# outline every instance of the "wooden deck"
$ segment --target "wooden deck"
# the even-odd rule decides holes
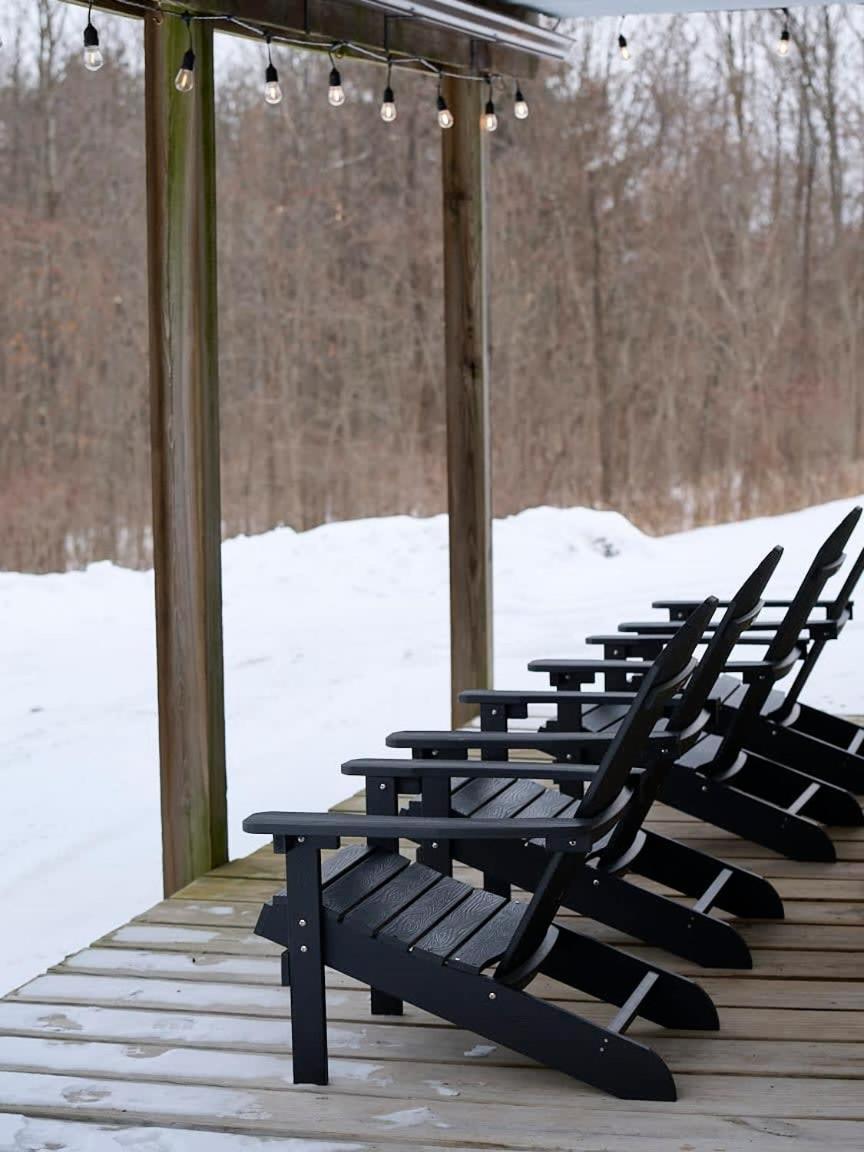
[[[403,1019],[371,1019],[365,989],[333,972],[328,975],[332,1083],[328,1090],[291,1085],[289,993],[279,986],[276,948],[251,934],[260,903],[279,886],[280,860],[266,848],[211,873],[0,1001],[0,1149],[165,1152],[358,1152],[370,1149],[572,1149],[623,1152],[722,1152],[864,1148],[864,832],[837,829],[839,863],[829,865],[793,863],[659,808],[653,825],[753,867],[774,879],[786,902],[788,920],[744,925],[756,961],[753,972],[698,971],[720,1010],[720,1034],[673,1034],[637,1022],[632,1032],[647,1037],[673,1069],[681,1098],[674,1105],[619,1102],[407,1006]],[[560,985],[539,981],[533,986],[554,999],[582,999]],[[579,1010],[601,1019],[607,1010],[580,1002]],[[602,938],[624,940],[614,932],[584,924]],[[692,973],[693,967],[665,956],[662,962]]]

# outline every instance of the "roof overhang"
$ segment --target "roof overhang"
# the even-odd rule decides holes
[[[527,4],[520,1],[519,8],[564,19],[587,19],[612,16],[667,15],[762,9],[781,12],[783,7],[826,7],[826,0],[748,0],[744,3],[740,0],[649,0],[544,0],[540,2],[528,0]]]
[[[135,0],[131,5],[123,0],[94,0],[94,7],[138,18],[149,12],[224,15],[275,35],[308,38],[309,49],[323,49],[334,43],[348,42],[392,54],[395,66],[401,57],[423,57],[438,64],[476,71],[506,72],[516,75],[533,75],[540,59],[563,60],[573,44],[570,38],[543,25],[536,12],[526,12],[525,7],[489,6],[464,0]],[[214,21],[215,29],[243,35],[234,23]],[[71,0],[85,5],[88,0]]]

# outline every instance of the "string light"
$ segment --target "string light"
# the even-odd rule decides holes
[[[783,8],[784,25],[777,43],[777,52],[782,57],[786,57],[790,49],[790,41],[789,12],[788,8]]]
[[[283,100],[283,95],[281,87],[279,83],[278,72],[272,61],[271,42],[271,38],[268,34],[266,38],[268,57],[268,63],[265,72],[265,78],[264,97],[266,102],[270,105],[278,105]]]
[[[397,117],[397,111],[394,94],[391,85],[391,77],[392,65],[388,60],[387,71],[387,81],[383,96],[380,112],[381,119],[386,123],[393,123]]]
[[[517,82],[514,103],[514,114],[517,119],[524,120],[528,118],[529,114],[529,106],[522,93],[521,89]]]
[[[442,92],[442,79],[439,73],[437,99],[437,120],[441,129],[445,130],[451,128],[454,123],[454,118],[452,113],[449,109]]]
[[[187,27],[189,44],[182,59],[181,66],[175,77],[175,86],[178,92],[187,93],[193,90],[194,84],[195,55],[192,45],[191,17],[188,12],[183,14],[182,18]]]
[[[84,55],[84,66],[88,71],[95,72],[102,68],[104,61],[99,45],[98,31],[92,23],[92,2],[88,7],[88,22],[83,32]]]
[[[345,104],[346,97],[342,85],[340,72],[336,66],[332,52],[330,54],[331,68],[329,79],[328,99],[329,103],[332,107],[340,107]]]
[[[173,17],[181,19],[186,26],[189,41],[173,83],[178,91],[186,94],[195,88],[195,57],[192,23],[198,21],[231,26],[264,40],[267,46],[267,62],[265,70],[264,98],[268,104],[278,105],[284,96],[272,57],[272,40],[300,48],[304,47],[327,51],[331,62],[328,91],[328,103],[338,108],[347,101],[336,60],[347,51],[366,59],[386,64],[387,78],[380,109],[381,118],[386,124],[397,120],[397,110],[392,83],[393,64],[420,72],[435,74],[438,80],[436,106],[438,126],[445,131],[454,125],[455,119],[442,94],[442,79],[446,76],[465,81],[482,82],[488,84],[488,97],[479,125],[484,132],[497,131],[498,120],[493,99],[493,82],[504,78],[497,73],[450,70],[422,56],[400,55],[394,59],[389,52],[387,21],[385,17],[384,52],[350,41],[328,41],[318,34],[307,32],[295,37],[279,33],[272,34],[267,30],[233,14],[186,11]],[[84,64],[89,71],[98,71],[104,63],[97,30],[92,22],[93,0],[89,0],[87,25],[84,30]],[[521,120],[528,118],[530,109],[515,78],[514,116]],[[132,10],[152,11],[150,0],[119,0],[120,4]]]
[[[498,126],[498,121],[492,96],[492,81],[491,77],[487,77],[488,91],[488,97],[483,114],[480,119],[480,126],[483,131],[490,133],[495,132]]]
[[[623,33],[623,25],[625,17],[623,15],[619,23],[618,46],[620,56],[625,61],[631,60],[631,54],[627,40]]]

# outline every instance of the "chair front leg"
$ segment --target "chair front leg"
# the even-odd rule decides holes
[[[326,1085],[328,1081],[328,1058],[323,946],[323,919],[321,901],[321,863],[319,847],[299,840],[286,854],[286,888],[285,911],[288,922],[288,947],[283,955],[283,983],[291,983],[291,1015],[294,1083]]]

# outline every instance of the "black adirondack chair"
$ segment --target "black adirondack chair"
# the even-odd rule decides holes
[[[730,923],[710,916],[713,907],[751,918],[783,917],[783,904],[774,888],[763,878],[641,826],[674,761],[701,737],[708,716],[704,706],[717,672],[744,626],[760,611],[759,595],[781,555],[778,548],[756,570],[733,602],[684,693],[674,699],[662,735],[647,751],[627,808],[613,834],[597,844],[564,893],[563,904],[610,926],[704,965],[714,967],[752,967],[752,960],[745,942]],[[463,700],[481,705],[483,733],[394,733],[387,743],[414,749],[414,761],[364,760],[349,762],[342,770],[368,776],[367,795],[373,794],[381,778],[403,794],[421,792],[421,802],[409,809],[424,814],[452,811],[457,816],[517,818],[560,814],[566,817],[579,809],[568,777],[556,792],[537,784],[537,762],[500,764],[511,753],[511,746],[539,748],[565,761],[580,756],[580,742],[565,732],[507,733],[508,719],[526,717],[528,703],[557,703],[560,713],[569,711],[569,730],[579,727],[577,710],[600,694],[569,692],[536,693],[473,691],[463,693]],[[448,854],[483,871],[486,888],[506,896],[511,883],[532,891],[542,871],[542,854],[536,849],[468,842],[442,845],[438,867],[448,866]],[[641,875],[695,900],[689,906],[632,883],[627,874]],[[481,778],[475,763],[470,780],[460,778],[465,760],[439,758],[466,755],[475,744],[489,761]],[[701,608],[702,620],[690,617],[689,626],[700,627],[709,604]],[[591,781],[595,768],[586,766],[581,779]],[[615,700],[632,698],[632,692],[613,693]],[[547,778],[557,783],[552,767],[543,769]],[[614,704],[618,721],[627,704]]]
[[[722,734],[705,735],[685,754],[666,753],[658,798],[682,811],[796,859],[833,860],[837,857],[831,838],[819,822],[854,825],[864,822],[860,806],[851,793],[769,759],[742,751],[742,728],[730,723]],[[464,701],[480,704],[482,732],[398,733],[387,739],[391,746],[412,748],[416,754],[454,755],[456,750],[479,749],[483,755],[507,759],[511,752],[530,747],[560,758],[568,754],[583,762],[591,759],[591,737],[612,735],[626,694],[651,665],[645,661],[613,658],[605,660],[536,660],[528,668],[548,673],[557,693],[471,691],[463,694]],[[776,550],[762,562],[727,610],[723,631],[718,629],[704,656],[704,676],[716,678],[725,666],[741,672],[752,698],[749,707],[738,707],[734,715],[744,720],[754,708],[758,711],[764,692],[794,665],[797,628],[791,615],[789,627],[776,635],[765,661],[731,662],[728,656],[742,634],[733,619],[752,620],[761,609],[760,592],[780,557]],[[539,732],[506,732],[509,719],[526,715],[528,703],[556,704],[558,715]],[[579,687],[598,676],[605,677],[608,692],[578,692]],[[584,733],[585,744],[567,748],[567,734]],[[667,640],[653,638],[654,651],[661,651]],[[810,586],[802,596],[819,596]],[[663,756],[662,741],[656,740],[657,751]]]
[[[829,577],[843,565],[843,549],[861,514],[857,507],[845,517],[819,550],[793,600],[769,602],[786,608],[782,620],[756,621],[738,643],[767,646],[766,659],[775,651],[790,649],[793,664],[802,661],[791,688],[785,695],[768,685],[758,711],[753,709],[760,692],[748,692],[747,686],[732,674],[719,677],[713,693],[717,705],[715,721],[719,732],[735,726],[745,749],[803,771],[816,779],[856,793],[864,793],[864,732],[856,725],[800,704],[797,697],[829,639],[838,635],[852,614],[851,596],[864,568],[864,552],[857,558],[836,598],[830,602],[813,596],[813,587],[822,588]],[[588,643],[602,644],[606,658],[652,657],[681,624],[678,620],[623,623],[616,634],[588,637]],[[838,745],[794,726],[799,723],[836,734]],[[821,605],[826,612],[826,620],[813,619],[810,614]],[[611,685],[619,682],[614,673],[607,683]],[[792,644],[792,634],[796,626],[799,633]]]
[[[853,615],[853,595],[864,570],[864,552],[862,548],[834,599],[817,599],[814,609],[821,614],[807,619],[798,641],[802,658],[791,685],[783,692],[772,690],[758,716],[751,718],[744,739],[747,748],[805,771],[814,776],[860,794],[864,792],[864,727],[801,702],[800,695],[828,643],[838,638]],[[722,703],[722,716],[738,708],[744,695],[742,685],[731,676],[723,676],[717,684],[717,694]],[[697,600],[656,600],[651,606],[668,611],[671,624],[681,623],[699,605]],[[641,635],[671,634],[667,623],[654,621],[622,625],[629,633],[635,630]],[[759,633],[775,633],[783,621],[760,619],[753,627],[748,642],[763,643]],[[793,601],[769,599],[764,602],[766,608],[789,610]],[[862,509],[856,508],[845,517],[840,527],[857,524]],[[607,651],[615,651],[614,637],[596,638],[607,644]]]
[[[672,766],[660,794],[663,802],[797,859],[833,860],[836,854],[829,836],[819,824],[856,826],[864,823],[861,807],[851,792],[821,777],[817,757],[806,772],[750,750],[749,734],[761,715],[774,683],[792,670],[799,656],[799,636],[827,580],[844,562],[843,548],[858,518],[851,513],[825,542],[770,640],[763,661],[725,661],[726,671],[739,673],[742,680],[734,680],[735,706],[725,706],[730,694],[725,676],[714,689],[718,733],[705,737]],[[626,683],[638,663],[626,658],[632,654],[653,655],[666,640],[661,636],[631,636],[621,633],[607,644],[606,685],[614,689]],[[555,661],[532,661],[530,668],[549,673],[555,685],[568,688],[603,668],[605,662]],[[582,723],[589,731],[605,730],[611,716],[607,709],[584,713]]]
[[[292,1033],[295,1083],[326,1084],[328,1073],[324,968],[325,964],[370,986],[373,1013],[399,1014],[404,1000],[617,1096],[638,1099],[675,1099],[674,1081],[662,1059],[649,1048],[625,1035],[636,1015],[673,1028],[716,1029],[719,1021],[710,997],[695,983],[554,922],[564,891],[600,837],[613,834],[629,804],[631,770],[644,753],[647,738],[669,697],[681,689],[692,669],[692,645],[684,634],[673,640],[643,680],[631,708],[605,753],[575,816],[514,820],[396,815],[397,796],[378,790],[379,814],[261,812],[244,820],[245,831],[273,836],[276,851],[286,853],[286,890],[264,905],[255,931],[283,946],[282,980],[292,988]],[[405,835],[435,852],[440,843],[475,840],[501,843],[542,842],[545,855],[543,874],[529,902],[515,902],[457,881],[421,860],[413,863],[398,853],[398,840]],[[619,1008],[607,1025],[595,1023],[534,997],[525,989],[541,973]],[[337,848],[342,837],[364,837],[366,844],[347,846],[322,864],[321,849]],[[469,762],[460,768],[469,777],[474,767]]]

